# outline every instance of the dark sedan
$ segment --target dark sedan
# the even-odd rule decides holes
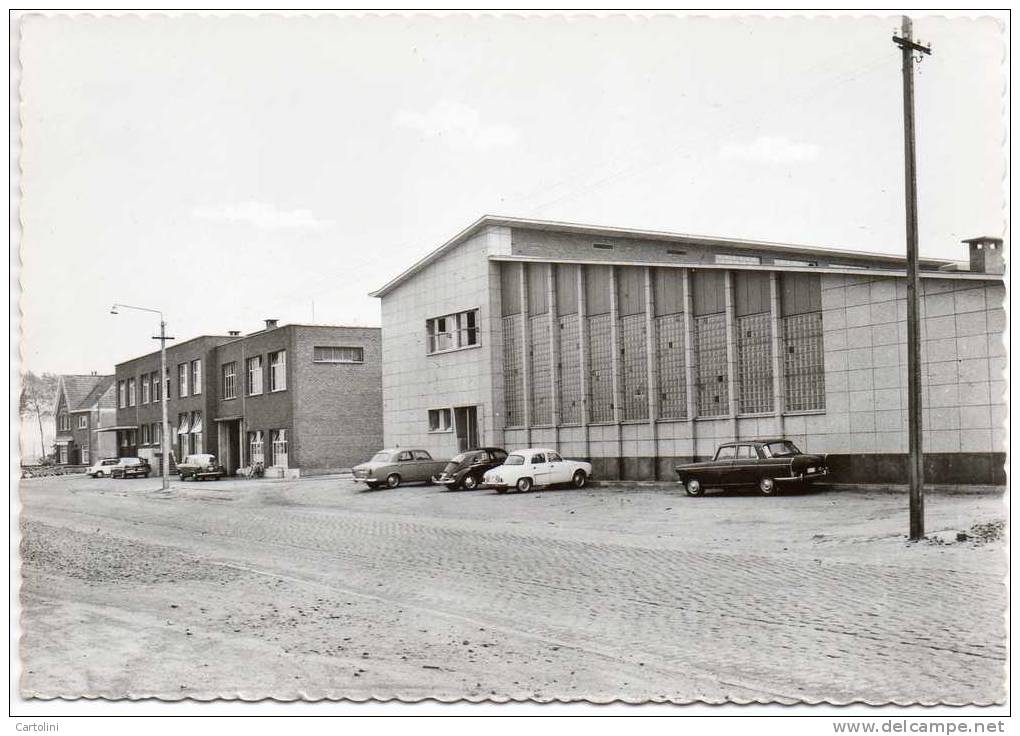
[[[177,464],[177,471],[182,482],[189,478],[196,481],[208,479],[219,480],[227,475],[225,468],[217,462],[216,457],[211,454],[188,455],[182,463]]]
[[[433,479],[435,483],[446,486],[450,491],[459,488],[471,490],[479,486],[486,471],[503,464],[506,460],[508,453],[501,448],[479,448],[456,455],[448,462],[443,470],[437,477]]]
[[[757,487],[762,494],[769,496],[776,495],[783,487],[802,486],[828,474],[825,455],[803,453],[789,440],[781,438],[774,439],[751,440],[728,443],[720,445],[712,461],[676,465],[675,471],[689,496],[702,496],[707,488]]]

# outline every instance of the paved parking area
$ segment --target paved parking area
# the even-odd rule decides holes
[[[977,530],[977,537],[948,544],[906,542],[907,508],[904,494],[819,492],[771,498],[735,493],[687,499],[678,488],[596,488],[501,495],[486,491],[452,492],[421,486],[367,492],[344,478],[173,483],[169,492],[160,491],[158,479],[119,481],[75,477],[22,481],[22,690],[27,696],[365,698],[664,700],[989,703],[1004,698],[1006,544],[996,533],[1006,515],[999,496],[929,496],[929,531]]]

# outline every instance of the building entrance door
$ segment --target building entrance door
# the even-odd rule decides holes
[[[218,459],[230,476],[234,475],[242,463],[242,452],[241,443],[240,420],[230,420],[218,422],[218,449],[219,455]]]
[[[454,420],[458,446],[458,453],[471,449],[477,448],[479,444],[477,406],[454,407]]]

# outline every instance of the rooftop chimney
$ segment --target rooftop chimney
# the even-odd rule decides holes
[[[268,330],[273,329],[277,327],[278,319],[265,319],[265,329]]]
[[[229,330],[228,333],[229,336],[238,336],[240,335],[240,331],[238,330]]]
[[[970,272],[976,272],[998,274],[1004,273],[1003,238],[982,236],[964,240],[969,247],[970,267]]]

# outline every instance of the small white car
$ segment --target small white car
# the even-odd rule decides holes
[[[111,477],[113,468],[119,464],[119,458],[106,458],[98,461],[91,466],[86,472],[87,475],[94,478],[103,477]]]
[[[568,484],[578,488],[585,487],[592,475],[592,465],[587,462],[564,459],[554,450],[546,448],[529,448],[512,451],[506,459],[504,464],[487,471],[483,477],[483,484],[502,493],[512,488],[525,493],[536,486],[549,486],[561,484]]]

